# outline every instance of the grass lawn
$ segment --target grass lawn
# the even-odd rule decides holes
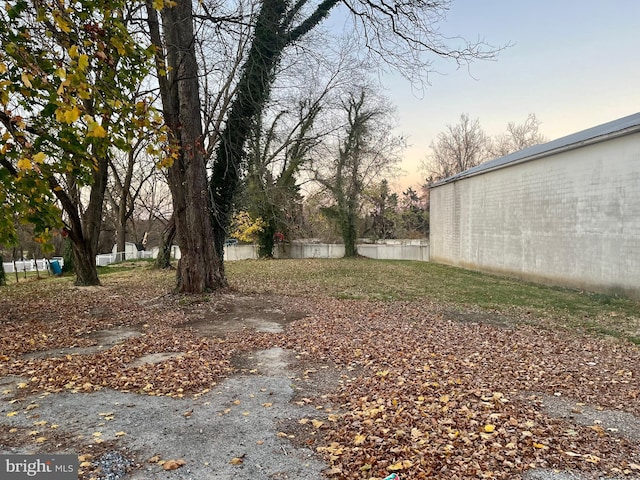
[[[553,287],[426,262],[373,260],[367,259],[306,259],[302,260],[252,260],[226,263],[226,270],[231,283],[242,291],[273,294],[329,296],[342,299],[361,299],[391,301],[405,301],[424,300],[444,305],[448,308],[462,312],[470,310],[495,313],[512,317],[515,321],[573,328],[593,333],[625,338],[635,343],[640,343],[640,303],[624,297]]]

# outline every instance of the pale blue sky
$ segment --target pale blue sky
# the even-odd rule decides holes
[[[640,111],[640,0],[594,0],[538,0],[534,2],[499,0],[454,0],[446,22],[440,25],[442,32],[452,35],[459,34],[469,39],[483,38],[493,45],[514,44],[501,53],[497,61],[473,63],[469,69],[457,69],[451,64],[437,64],[441,74],[430,75],[431,85],[419,99],[406,80],[394,77],[384,78],[388,96],[397,107],[401,124],[398,132],[407,135],[409,144],[402,167],[407,174],[402,180],[402,186],[421,183],[420,162],[429,152],[430,142],[449,124],[456,124],[461,113],[467,113],[472,118],[478,118],[485,131],[491,135],[503,132],[508,122],[522,123],[531,112],[542,122],[540,130],[550,140]]]

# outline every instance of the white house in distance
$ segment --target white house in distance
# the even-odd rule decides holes
[[[640,298],[640,113],[632,115],[490,161],[431,185],[430,196],[430,261],[530,280],[600,292],[624,294],[633,298]]]

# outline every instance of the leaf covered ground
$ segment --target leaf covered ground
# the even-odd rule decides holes
[[[369,279],[352,275],[353,269],[323,275],[317,263],[287,263],[290,275],[267,273],[263,270],[283,268],[280,262],[242,263],[228,268],[233,289],[225,295],[255,295],[256,314],[268,299],[291,312],[305,312],[301,319],[291,322],[283,333],[229,331],[223,336],[204,336],[193,326],[204,319],[216,323],[220,295],[189,297],[171,295],[172,274],[138,268],[102,276],[103,288],[75,288],[67,278],[29,282],[0,291],[0,378],[18,378],[2,392],[7,402],[35,393],[89,392],[107,388],[145,395],[183,397],[201,396],[235,371],[233,360],[238,354],[277,346],[293,351],[307,377],[321,374],[313,365],[333,365],[342,375],[323,389],[308,394],[303,401],[332,405],[292,427],[325,460],[328,477],[358,479],[382,478],[396,471],[403,479],[440,478],[517,478],[529,469],[546,467],[628,478],[640,478],[640,448],[638,439],[596,422],[587,426],[551,416],[544,408],[545,398],[563,399],[577,411],[587,408],[625,412],[640,420],[640,351],[636,345],[618,336],[594,336],[575,329],[576,317],[561,312],[559,304],[530,307],[507,305],[488,308],[468,303],[453,304],[441,294],[415,293],[418,287],[408,285],[407,299],[401,299],[401,289],[385,263],[364,261]],[[52,442],[65,443],[44,426],[36,434],[0,426],[0,443],[7,446],[41,444],[44,450]],[[590,310],[591,317],[625,319],[620,331],[632,337],[637,327],[632,301],[619,308],[607,301],[601,311]],[[95,333],[119,327],[138,332],[114,344],[80,354],[64,353],[64,349],[87,349],[99,342]],[[168,354],[160,363],[135,363],[149,354]],[[394,298],[385,298],[370,289],[377,283]],[[291,284],[291,279],[311,272],[317,277]],[[484,287],[487,297],[501,293],[498,287]],[[480,275],[473,290],[483,289]],[[341,270],[345,264],[323,263]],[[254,274],[242,273],[251,265]]]

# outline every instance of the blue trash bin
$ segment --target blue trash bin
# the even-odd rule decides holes
[[[56,275],[62,275],[62,269],[58,260],[51,260],[50,263],[51,268],[55,276]]]

